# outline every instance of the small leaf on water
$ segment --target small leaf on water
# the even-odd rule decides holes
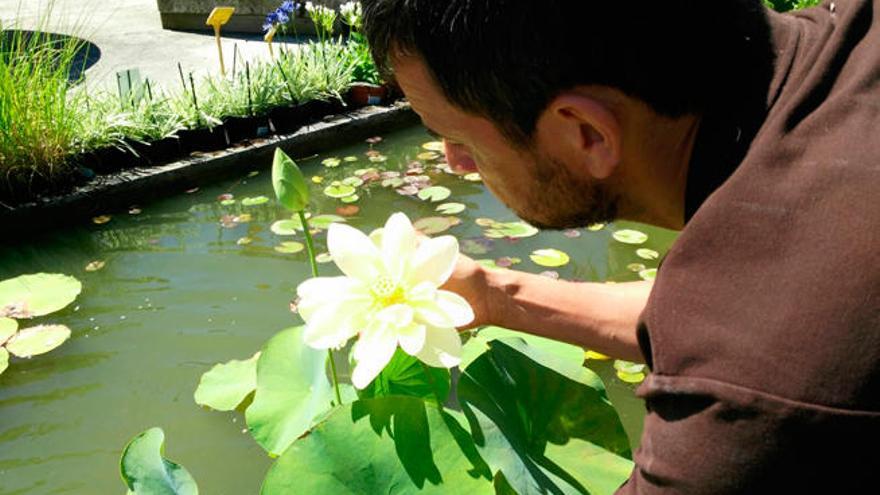
[[[82,290],[82,284],[76,278],[61,274],[51,274],[42,273],[25,275],[10,279],[0,281],[0,317],[6,316],[20,319],[42,316],[61,310],[75,300]]]
[[[612,360],[609,356],[593,351],[585,351],[585,359],[590,360],[596,360],[603,361]]]
[[[272,175],[273,187],[278,201],[287,209],[295,212],[304,210],[307,206],[310,198],[309,188],[301,171],[294,161],[285,153],[280,148],[276,148],[273,162]]]
[[[344,184],[339,181],[335,181],[328,186],[324,190],[324,194],[329,197],[333,198],[338,199],[355,194],[356,190],[354,187]]]
[[[317,263],[324,264],[332,262],[333,260],[332,256],[328,253],[321,253],[315,256],[315,258]]]
[[[541,249],[533,252],[530,256],[533,262],[541,266],[548,267],[559,267],[567,265],[570,261],[570,257],[565,253],[559,250],[553,249]]]
[[[385,179],[381,182],[382,187],[397,188],[401,186],[405,183],[403,179],[399,177],[394,177]]]
[[[383,141],[383,138],[380,136],[375,136],[365,140],[366,143],[373,145],[373,144],[377,144]]]
[[[336,213],[340,215],[345,217],[349,217],[357,215],[360,211],[360,207],[353,205],[347,205],[345,206],[341,206],[336,208]]]
[[[494,270],[499,270],[504,268],[497,265],[495,260],[487,259],[479,259],[475,260],[478,264],[484,268]]]
[[[621,372],[633,374],[637,373],[641,373],[645,371],[647,365],[635,363],[622,360],[615,360],[613,365],[616,370]]]
[[[510,238],[516,239],[537,236],[540,230],[524,222],[511,222],[509,223],[493,223],[490,228],[485,233],[486,237],[495,239]]]
[[[563,232],[563,235],[568,238],[572,239],[581,237],[581,233],[579,230],[573,229],[568,229]]]
[[[466,205],[459,203],[446,203],[439,205],[436,209],[436,211],[442,214],[447,215],[455,215],[461,213],[467,209]]]
[[[320,184],[323,183],[324,179],[322,176],[313,176],[311,179],[312,182],[316,184]]]
[[[382,163],[387,161],[387,156],[383,155],[379,155],[370,156],[368,161],[375,163]]]
[[[398,194],[406,196],[411,196],[416,195],[419,191],[418,187],[412,185],[408,185],[403,187],[395,190]]]
[[[629,373],[621,371],[617,371],[616,373],[619,379],[624,382],[633,384],[637,384],[643,382],[647,376],[642,372],[636,373]]]
[[[179,465],[162,457],[164,446],[164,432],[159,428],[152,428],[135,437],[125,448],[120,463],[122,477],[131,495],[198,495],[198,489],[195,481],[186,469]]]
[[[499,222],[489,218],[478,218],[476,219],[475,220],[475,224],[481,227],[494,227],[494,226],[499,224]]]
[[[606,226],[606,224],[602,223],[599,223],[588,226],[587,229],[588,230],[592,232],[597,232],[603,230]]]
[[[643,271],[646,270],[646,266],[644,264],[640,263],[634,263],[627,265],[627,269],[630,271],[638,273]]]
[[[128,211],[129,214],[133,216],[139,215],[142,213],[142,209],[137,207],[131,207]]]
[[[339,166],[342,162],[339,158],[332,157],[334,158],[329,158],[325,159],[321,162],[323,166],[330,168],[334,168]]]
[[[660,253],[654,250],[642,248],[636,251],[637,256],[643,259],[648,260],[656,260],[660,258]]]
[[[359,177],[367,175],[378,174],[379,172],[380,171],[376,168],[372,167],[371,168],[367,168],[355,170],[353,174],[354,176],[358,176]]]
[[[93,218],[92,217],[92,222],[97,225],[100,225],[105,224],[111,221],[111,216],[107,215],[100,215],[102,216],[97,216]]]
[[[413,223],[414,228],[426,235],[435,235],[447,231],[452,227],[460,224],[461,220],[453,216],[448,216],[444,217],[428,217],[417,220]]]
[[[233,220],[236,223],[246,223],[251,222],[253,218],[251,214],[246,214],[246,213],[234,217]]]
[[[236,242],[237,245],[242,246],[249,245],[253,243],[254,241],[252,238],[248,237],[241,237],[243,238],[239,238]]]
[[[345,162],[350,163],[358,161],[358,157],[354,156],[347,156],[342,160]]]
[[[8,367],[9,355],[8,351],[4,348],[0,347],[0,374],[2,374]]]
[[[309,225],[313,228],[324,230],[329,229],[330,225],[334,223],[345,223],[348,221],[340,216],[327,214],[316,216],[309,221]]]
[[[235,200],[233,194],[227,193],[224,194],[222,194],[217,197],[218,202],[222,204],[227,201],[231,200]]]
[[[430,141],[422,144],[422,148],[427,151],[430,151],[439,153],[444,151],[445,147],[442,141]]]
[[[0,317],[0,347],[16,333],[18,328],[18,324],[16,320],[9,318],[4,318]]]
[[[292,241],[287,241],[281,243],[274,248],[275,251],[284,254],[295,254],[300,252],[304,250],[305,248],[304,244],[298,242]]]
[[[96,260],[87,264],[84,269],[88,272],[95,272],[100,270],[104,268],[107,262],[100,260]]]
[[[356,194],[354,194],[340,199],[340,201],[347,204],[354,203],[360,200],[360,196]]]
[[[194,187],[185,191],[186,194],[193,194],[199,191],[199,189],[198,187]]]
[[[364,184],[364,180],[359,177],[353,177],[348,177],[342,180],[342,183],[349,186],[357,188],[358,187],[362,186]]]
[[[241,204],[244,206],[256,206],[268,203],[269,202],[269,198],[265,196],[259,196],[255,197],[248,197],[241,200]]]
[[[434,186],[422,190],[418,193],[418,197],[424,201],[439,202],[444,200],[450,197],[451,192],[448,188],[441,186]]]
[[[253,171],[252,171],[247,174],[247,178],[252,178],[257,176],[261,173],[260,172],[255,170]]]
[[[619,242],[634,245],[644,244],[648,239],[648,235],[640,231],[629,229],[622,229],[624,230],[619,230],[613,233],[612,237]]]
[[[436,152],[431,151],[428,151],[420,153],[415,157],[419,160],[427,162],[434,160],[441,156]]]
[[[221,206],[231,206],[236,204],[236,200],[234,199],[227,199],[229,200],[224,200],[220,202]]]
[[[472,239],[465,239],[460,242],[460,246],[461,252],[470,255],[482,255],[487,253],[494,248],[494,241],[483,238],[474,238]]]
[[[62,344],[69,338],[71,333],[70,329],[62,325],[41,325],[21,330],[6,342],[5,347],[12,354],[18,357],[25,358],[43,354],[53,350]]]
[[[476,172],[472,173],[467,174],[463,177],[466,181],[475,182],[481,182],[482,178],[480,174]]]
[[[647,269],[639,272],[639,276],[646,281],[651,281],[656,279],[658,269],[657,271],[656,267],[651,269]]]

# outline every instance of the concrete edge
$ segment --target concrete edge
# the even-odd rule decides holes
[[[373,136],[417,124],[419,120],[408,103],[399,102],[389,107],[366,107],[310,125],[291,135],[274,136],[218,152],[204,154],[161,166],[133,169],[98,179],[66,195],[47,198],[9,210],[0,209],[0,225],[4,225],[4,231],[18,236],[38,231],[45,231],[48,227],[128,208],[134,205],[142,206],[158,199],[182,193],[192,188],[243,175],[250,171],[270,170],[275,148],[280,147],[294,159],[307,157],[331,148],[343,146]]]

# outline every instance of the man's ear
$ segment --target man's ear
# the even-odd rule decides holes
[[[610,177],[622,159],[622,132],[619,120],[605,103],[572,90],[561,94],[552,101],[542,116],[539,125],[543,128],[540,132],[545,146],[549,147],[552,155],[561,158],[563,162],[599,180]]]

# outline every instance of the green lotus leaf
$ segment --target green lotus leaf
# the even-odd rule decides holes
[[[445,402],[450,392],[450,372],[446,369],[428,367],[416,358],[404,352],[398,348],[391,360],[377,377],[363,390],[358,393],[361,399],[399,395],[417,397],[427,401],[437,403],[439,398],[441,404]]]
[[[241,204],[244,206],[256,206],[268,203],[269,202],[269,198],[265,196],[258,196],[254,197],[249,197],[241,199]]]
[[[305,178],[296,163],[278,147],[273,158],[272,180],[277,200],[287,209],[296,212],[305,210],[308,205],[310,197],[309,188]]]
[[[467,207],[461,203],[445,203],[440,205],[436,209],[436,211],[444,215],[456,215],[461,213],[465,211]]]
[[[544,267],[561,267],[567,265],[570,261],[569,255],[557,249],[541,249],[533,252],[530,257],[533,262]]]
[[[418,197],[424,201],[437,202],[443,201],[451,196],[451,190],[442,186],[436,186],[432,187],[428,187],[418,192]]]
[[[315,419],[330,409],[333,393],[325,371],[328,353],[310,348],[303,341],[303,326],[282,331],[269,340],[257,362],[257,386],[253,402],[246,411],[246,421],[253,437],[271,455],[282,455],[292,442],[309,430]]]
[[[294,241],[283,242],[273,248],[276,252],[284,254],[296,254],[303,251],[305,249],[305,245],[302,243]]]
[[[651,249],[647,249],[643,248],[636,251],[637,256],[643,259],[648,260],[656,260],[660,258],[660,253],[656,251]]]
[[[73,302],[82,290],[82,284],[76,278],[61,274],[52,274],[40,273],[20,276],[0,282],[0,317],[9,317],[21,319],[42,316],[61,310]]]
[[[126,446],[122,456],[120,466],[122,477],[131,495],[198,495],[198,490],[196,482],[187,470],[181,466],[163,457],[164,443],[164,431],[159,428],[152,428],[137,436]]]
[[[13,356],[26,358],[47,353],[58,347],[70,338],[71,332],[68,327],[61,325],[41,325],[21,330],[6,342],[5,347]]]
[[[629,229],[622,229],[624,230],[619,230],[613,233],[612,236],[616,241],[627,244],[635,245],[644,244],[648,239],[648,235],[640,231]]]
[[[581,366],[585,360],[585,353],[581,347],[525,333],[494,326],[488,326],[479,330],[476,335],[465,344],[463,352],[469,355],[470,359],[462,358],[461,368],[466,368],[477,357],[489,349],[489,344],[493,341],[500,341],[512,345],[524,344],[540,352],[540,356],[546,356],[548,361],[539,363],[551,368],[556,364],[563,363],[569,368]]]
[[[328,186],[324,190],[324,194],[329,197],[333,198],[338,199],[355,194],[356,190],[354,187],[344,184],[339,181],[335,181]]]
[[[0,317],[0,347],[13,336],[17,332],[18,326],[18,322],[13,319]]]
[[[256,353],[252,358],[245,360],[232,360],[226,363],[218,364],[202,375],[198,386],[194,394],[194,399],[197,404],[219,411],[231,411],[237,408],[256,388],[256,365],[260,354]]]
[[[306,494],[452,494],[474,494],[493,493],[490,471],[477,452],[473,440],[463,426],[462,414],[442,410],[418,398],[401,396],[391,396],[357,401],[338,409],[306,435],[294,442],[288,450],[270,469],[263,483],[261,495]]]
[[[639,271],[639,275],[643,280],[648,281],[655,280],[657,275],[658,270],[655,268],[647,269],[640,272]]]
[[[0,347],[0,374],[2,374],[8,367],[9,355],[8,351],[4,348]]]

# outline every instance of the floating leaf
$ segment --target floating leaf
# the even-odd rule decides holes
[[[397,188],[401,186],[405,183],[403,179],[399,177],[394,177],[392,178],[388,178],[383,180],[381,184],[384,187],[393,188]]]
[[[597,232],[603,230],[606,226],[606,224],[602,223],[596,223],[598,224],[593,224],[587,227],[587,231],[588,230],[592,232]]]
[[[227,201],[234,200],[234,195],[230,193],[226,193],[222,194],[217,197],[217,201],[221,203],[222,204]]]
[[[47,353],[53,350],[65,342],[70,337],[71,332],[68,327],[61,325],[41,325],[21,330],[6,342],[5,347],[11,354],[22,358],[26,358]]]
[[[474,239],[465,239],[460,242],[460,248],[461,252],[471,255],[482,255],[487,253],[494,248],[494,241],[483,238],[476,238]]]
[[[426,162],[434,160],[439,158],[441,156],[436,152],[431,151],[428,151],[420,153],[415,157],[418,159]]]
[[[257,196],[255,197],[248,197],[241,200],[241,204],[247,207],[252,206],[256,206],[268,203],[269,202],[269,198],[265,196]]]
[[[360,207],[353,205],[348,205],[346,206],[341,206],[336,208],[336,213],[340,215],[345,217],[349,217],[357,215],[360,211]]]
[[[461,203],[446,203],[439,205],[436,209],[436,211],[442,214],[447,215],[454,215],[459,214],[465,211],[467,207]]]
[[[365,140],[365,142],[372,145],[377,144],[383,141],[383,138],[380,136],[375,136]]]
[[[279,148],[276,149],[273,161],[272,176],[273,187],[278,201],[287,209],[294,212],[303,211],[308,205],[310,197],[309,188],[301,171],[295,162]]]
[[[274,223],[270,226],[270,230],[277,235],[282,236],[290,236],[294,235],[299,231],[303,230],[302,223],[298,220],[289,219],[291,220],[281,220]]]
[[[350,163],[358,161],[358,157],[354,156],[347,156],[342,160],[345,162]]]
[[[333,198],[338,199],[355,194],[356,190],[353,186],[346,185],[339,181],[335,181],[328,186],[324,190],[324,194],[329,197]]]
[[[381,155],[375,155],[368,158],[370,162],[377,163],[382,163],[387,161],[387,156],[383,155],[379,154]]]
[[[533,262],[541,266],[548,267],[559,267],[567,265],[570,261],[570,257],[565,253],[556,249],[541,249],[533,252],[530,256]]]
[[[413,223],[414,228],[426,235],[435,235],[447,231],[452,227],[460,224],[461,220],[453,216],[448,216],[444,217],[428,217],[417,220]]]
[[[367,175],[371,175],[374,173],[379,173],[379,169],[372,167],[371,168],[367,168],[355,170],[353,174],[359,177]],[[386,175],[393,172],[386,172],[382,175]],[[398,177],[400,173],[394,172],[393,173],[397,174]]]
[[[18,326],[18,322],[13,319],[0,317],[0,347],[13,336],[17,332]]]
[[[411,196],[416,195],[419,191],[418,187],[412,185],[408,185],[398,189],[395,191],[399,194],[407,196]]]
[[[9,355],[8,351],[4,348],[0,347],[0,374],[2,374],[8,367]]]
[[[482,177],[479,173],[475,172],[473,173],[465,174],[463,178],[467,181],[474,182],[480,182],[482,181]]]
[[[603,361],[612,360],[609,356],[593,351],[585,351],[585,359],[590,360],[596,360]]]
[[[316,255],[315,259],[317,263],[324,264],[332,262],[333,260],[332,256],[328,253],[321,253],[317,255]]]
[[[219,203],[223,206],[231,206],[236,204],[236,200],[234,199],[230,199],[228,200],[224,200]]]
[[[328,214],[320,215],[311,218],[308,223],[311,227],[323,230],[329,229],[330,225],[334,223],[346,223],[347,221],[344,217]]]
[[[628,373],[620,371],[617,371],[616,374],[621,381],[628,383],[637,384],[643,382],[647,376],[643,373]]]
[[[316,184],[320,184],[323,183],[324,179],[322,176],[313,176],[311,179],[312,182]]]
[[[646,281],[651,281],[656,279],[657,273],[659,271],[655,268],[647,269],[639,272],[639,277]]]
[[[255,239],[248,237],[240,237],[236,242],[237,245],[242,246],[249,245],[253,243]]]
[[[418,194],[419,198],[425,201],[438,202],[442,201],[446,199],[451,195],[451,191],[447,188],[442,186],[434,186],[421,190]]]
[[[422,148],[427,151],[435,152],[440,153],[444,151],[445,149],[444,143],[441,141],[430,141],[422,144]]]
[[[60,274],[49,274],[42,273],[21,276],[0,282],[0,317],[7,316],[15,318],[30,318],[46,315],[62,309],[74,301],[82,289],[82,285],[76,278]]]
[[[563,232],[563,235],[568,238],[573,239],[578,238],[582,235],[580,231],[575,229],[568,229]]]
[[[643,259],[648,260],[656,260],[660,258],[660,253],[654,250],[642,248],[636,251],[637,256]]]
[[[234,221],[237,223],[246,223],[251,222],[253,218],[251,214],[245,213],[234,217]]]
[[[360,200],[360,196],[356,194],[355,194],[339,199],[343,203],[349,204],[354,203]]]
[[[275,246],[274,250],[279,253],[286,254],[296,254],[303,251],[305,247],[303,243],[293,241],[281,242],[278,246]]]
[[[638,273],[642,271],[646,270],[646,266],[644,264],[640,263],[633,263],[628,265],[627,266],[627,270]]]
[[[509,223],[493,223],[490,228],[485,233],[486,237],[495,239],[510,238],[524,238],[536,236],[539,232],[538,229],[524,222],[513,222]]]
[[[281,455],[292,442],[308,431],[316,417],[328,409],[331,403],[332,391],[326,373],[327,353],[310,348],[303,341],[303,326],[282,331],[268,341],[257,363],[257,387],[253,402],[246,410],[247,423],[255,440],[272,455]]]
[[[323,166],[330,168],[334,168],[339,166],[342,163],[340,159],[335,157],[333,158],[329,158],[325,159],[321,162]]]
[[[142,209],[137,207],[131,207],[128,211],[129,214],[134,216],[135,215],[139,215],[142,213]]]
[[[492,227],[496,225],[500,225],[500,223],[493,219],[489,218],[478,218],[474,220],[475,224],[481,227]]]
[[[624,230],[619,230],[613,233],[612,237],[619,242],[627,244],[637,245],[645,243],[648,239],[648,235],[642,232],[630,229],[622,229]]]
[[[647,365],[643,364],[635,363],[622,360],[615,360],[613,366],[615,370],[626,373],[632,374],[641,373],[645,371]]]
[[[252,358],[245,360],[232,360],[226,363],[216,365],[210,370],[202,375],[198,386],[194,394],[194,399],[197,404],[219,411],[231,411],[237,408],[256,388],[256,366],[260,353],[256,353]]]
[[[477,452],[473,440],[462,424],[461,414],[445,411],[414,397],[396,396],[360,400],[333,411],[329,417],[292,445],[288,451],[270,468],[262,487],[262,494],[405,494],[422,493],[435,494],[492,493],[492,474]]]
[[[100,270],[104,268],[107,262],[101,260],[97,260],[89,263],[84,267],[85,271],[90,272],[95,272]]]
[[[111,221],[111,216],[107,215],[100,215],[102,216],[97,216],[92,218],[92,222],[97,225],[102,225],[107,223]]]
[[[121,460],[120,468],[123,479],[131,495],[198,495],[198,489],[195,481],[186,469],[179,465],[162,457],[164,448],[164,432],[159,428],[152,428],[134,438],[125,448]]]
[[[342,183],[349,186],[357,188],[363,185],[365,181],[359,177],[352,176],[354,177],[348,177],[342,180]]]

